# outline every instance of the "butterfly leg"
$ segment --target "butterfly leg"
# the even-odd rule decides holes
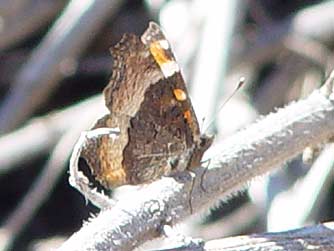
[[[207,165],[208,166],[204,167],[204,170],[202,174],[201,173],[200,185],[201,189],[205,192],[207,192],[206,188],[204,187],[203,180],[204,176],[205,176],[211,161],[211,159],[209,159],[205,161],[200,164],[207,163]]]

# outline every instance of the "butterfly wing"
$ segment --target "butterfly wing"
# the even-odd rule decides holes
[[[198,123],[191,104],[185,84],[168,42],[158,25],[151,23],[140,39],[134,35],[124,35],[121,41],[111,49],[113,57],[113,71],[110,82],[104,90],[105,100],[110,113],[97,122],[94,128],[120,128],[120,135],[116,138],[112,138],[108,135],[103,135],[96,140],[91,149],[83,151],[83,155],[97,179],[104,186],[110,188],[125,184],[140,184],[154,180],[163,175],[167,175],[186,169],[192,161],[193,155],[199,153],[198,149],[201,141]]]

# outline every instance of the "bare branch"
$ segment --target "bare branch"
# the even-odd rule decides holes
[[[82,116],[91,116],[92,120],[91,125],[96,117],[96,113],[105,113],[106,109],[103,104],[103,100],[100,94],[98,95],[60,111],[55,112],[32,120],[25,126],[4,136],[0,137],[0,161],[0,176],[18,166],[23,162],[51,149],[57,142],[62,135],[68,130],[69,126],[77,123],[81,120]],[[89,124],[85,129],[89,128]]]
[[[11,214],[5,222],[1,230],[2,246],[1,250],[10,250],[12,243],[17,236],[24,228],[40,207],[49,197],[53,188],[61,175],[62,175],[65,169],[67,160],[68,160],[70,151],[73,147],[77,138],[81,131],[87,128],[92,122],[92,117],[90,113],[86,113],[81,115],[80,123],[74,123],[67,132],[63,135],[54,148],[49,159],[40,175],[33,183],[31,187],[17,207]]]
[[[38,1],[14,1],[17,3],[13,3],[13,1],[9,1],[4,4],[3,1],[0,4],[1,14],[4,14],[3,19],[4,24],[2,29],[0,29],[0,35],[2,39],[0,41],[0,50],[4,50],[17,44],[34,32],[42,27],[47,25],[56,15],[62,9],[64,5],[64,1]],[[13,9],[13,5],[15,6]]]
[[[334,144],[329,144],[322,152],[314,163],[309,172],[292,187],[276,196],[270,206],[270,209],[268,213],[268,230],[273,231],[302,227],[306,222],[310,222],[314,213],[319,210],[319,206],[323,203],[330,190],[330,187],[334,179],[333,171],[334,159],[333,153],[334,149]]]
[[[263,251],[286,250],[302,251],[311,250],[332,250],[334,243],[334,237],[333,233],[334,229],[334,222],[330,222],[317,225],[284,232],[268,233],[256,234],[232,237],[207,241],[207,242],[196,239],[194,240],[186,238],[183,240],[168,245],[168,248],[158,249],[161,251],[228,251],[244,250],[253,251]]]
[[[77,59],[87,46],[88,43],[103,24],[103,21],[116,11],[120,1],[109,1],[105,0],[93,1],[88,1],[72,0],[67,7],[62,15],[57,21],[41,43],[34,51],[31,57],[22,68],[15,80],[13,87],[5,99],[0,110],[0,132],[4,133],[14,128],[34,111],[48,96],[65,73],[62,69],[61,65],[67,64],[66,69],[75,67]]]
[[[231,69],[237,68],[241,65],[258,65],[273,58],[277,53],[281,53],[284,49],[286,45],[285,43],[287,38],[296,37],[302,38],[304,40],[309,38],[308,43],[313,39],[322,43],[320,44],[327,44],[333,42],[334,32],[333,28],[334,8],[334,3],[331,1],[326,1],[309,7],[303,10],[299,11],[296,15],[288,17],[281,22],[277,22],[272,24],[256,37],[256,41],[250,46],[245,47],[243,51],[233,50],[238,51],[236,56],[232,57],[231,65]]]
[[[280,250],[332,250],[334,245],[334,237],[333,233],[334,229],[334,225],[333,221],[328,223],[320,224],[315,226],[307,227],[295,230],[285,232],[257,234],[245,236],[239,236],[217,240],[208,241],[204,246],[203,250],[207,251],[214,250],[219,250],[223,251],[232,250],[267,251]]]
[[[218,103],[222,94],[226,88],[223,81],[227,68],[231,43],[231,39],[236,20],[236,17],[240,15],[240,8],[237,7],[242,5],[240,1],[218,1],[212,3],[206,12],[201,33],[199,48],[196,58],[193,80],[191,91],[194,100],[202,101],[205,100],[205,102],[194,102],[193,105],[199,118],[213,118],[217,111],[215,108],[219,107]],[[205,127],[209,126],[208,121],[205,121],[204,126]],[[218,23],[223,24],[219,26],[215,25]],[[206,82],[206,86],[202,84]],[[204,1],[202,4],[206,4]]]

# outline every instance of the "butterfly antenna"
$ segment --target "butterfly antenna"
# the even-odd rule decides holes
[[[222,109],[229,101],[238,91],[244,84],[245,82],[245,78],[243,77],[241,77],[235,89],[234,90],[225,100],[220,106],[217,113],[213,118],[208,124],[207,128],[206,129],[204,132],[207,132],[208,130],[213,124],[217,117],[217,115]],[[204,125],[204,117],[202,121]]]
[[[204,116],[201,120],[200,128],[200,132],[204,131],[203,130],[204,125],[205,121],[206,118]]]

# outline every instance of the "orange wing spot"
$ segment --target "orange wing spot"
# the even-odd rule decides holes
[[[167,63],[174,60],[167,55],[166,56],[165,50],[161,45],[159,41],[154,41],[150,46],[150,51],[158,65],[161,66]]]
[[[115,187],[123,185],[126,183],[126,174],[124,170],[125,169],[117,169],[119,170],[114,170],[109,172],[105,177],[105,181],[109,184],[110,187]]]
[[[185,92],[181,89],[177,89],[179,88],[173,90],[173,91],[175,98],[179,101],[185,101],[187,98],[187,96]]]
[[[192,119],[193,121],[192,116],[190,110],[186,110],[183,115],[184,115],[184,117],[187,121],[188,124],[192,123]]]

